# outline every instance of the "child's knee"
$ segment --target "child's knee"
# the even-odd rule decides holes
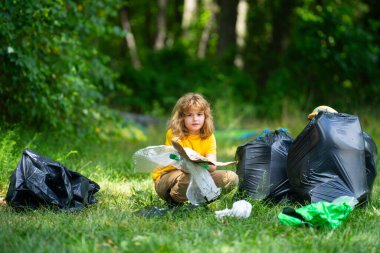
[[[183,203],[187,201],[188,200],[186,194],[186,192],[171,191],[170,193],[170,197],[176,202],[179,203]]]
[[[186,173],[181,173],[181,175],[177,178],[175,183],[171,189],[170,190],[170,195],[173,200],[179,203],[183,203],[183,202],[187,201],[186,193],[190,180],[190,174]]]
[[[238,186],[239,180],[238,176],[235,172],[231,171],[227,171],[226,176],[225,183],[226,181],[226,190],[230,191],[236,187]]]
[[[227,170],[217,170],[211,174],[217,186],[222,188],[224,192],[229,192],[235,188],[238,184],[239,180],[237,175],[235,172]]]

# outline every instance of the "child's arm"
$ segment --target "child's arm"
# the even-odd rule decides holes
[[[216,140],[214,134],[212,134],[208,139],[208,149],[206,153],[206,159],[207,157],[210,161],[215,162],[217,161],[216,148]],[[215,165],[209,165],[209,172],[212,172],[216,170],[217,166]]]
[[[207,153],[206,158],[213,162],[214,162],[218,161],[216,159],[216,154],[208,154]],[[216,170],[217,166],[215,165],[209,165],[209,172],[212,172]]]

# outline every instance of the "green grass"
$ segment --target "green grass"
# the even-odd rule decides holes
[[[162,144],[165,135],[162,129],[150,129],[145,132],[146,139],[134,139],[123,131],[111,135],[108,131],[101,139],[67,136],[51,133],[37,134],[17,128],[12,131],[2,128],[0,135],[0,196],[5,196],[9,182],[8,178],[17,164],[23,148],[28,147],[54,160],[59,160],[68,168],[78,172],[97,182],[101,187],[101,191],[95,195],[99,202],[80,212],[70,213],[45,209],[17,212],[7,206],[0,206],[0,252],[319,252],[377,252],[380,245],[380,184],[378,178],[375,182],[372,201],[366,207],[355,209],[338,229],[293,228],[284,226],[276,218],[284,206],[294,204],[286,203],[275,205],[253,202],[252,215],[247,219],[226,218],[222,219],[215,218],[214,211],[232,207],[234,191],[208,206],[190,211],[185,209],[161,217],[149,218],[139,217],[135,212],[149,205],[166,206],[155,193],[150,176],[145,174],[134,174],[131,169],[131,156],[136,150],[146,146]],[[245,128],[255,130],[270,128],[287,127],[295,138],[306,123],[301,117],[290,120],[275,122],[252,122]],[[236,147],[244,142],[225,135],[218,143],[218,153],[221,161],[233,160]],[[362,126],[374,139],[376,143],[380,143],[379,121],[368,116],[361,119]]]

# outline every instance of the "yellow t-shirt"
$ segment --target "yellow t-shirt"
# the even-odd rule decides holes
[[[216,142],[214,134],[210,135],[207,139],[201,139],[200,135],[189,135],[184,137],[178,141],[183,147],[191,148],[192,149],[203,156],[205,156],[209,154],[215,154],[216,156]],[[175,170],[176,168],[172,166],[168,166],[166,167],[155,169],[152,173],[153,181],[156,182],[164,172]],[[166,138],[165,145],[172,145],[173,134],[171,129],[169,129],[166,134]]]

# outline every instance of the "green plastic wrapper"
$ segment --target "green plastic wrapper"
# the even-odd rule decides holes
[[[334,229],[340,226],[342,222],[354,208],[347,202],[337,203],[331,203],[322,201],[322,202],[313,203],[295,210],[295,209],[288,207],[284,207],[283,212],[278,215],[279,221],[288,226],[297,226],[304,225],[314,227],[325,227]]]

